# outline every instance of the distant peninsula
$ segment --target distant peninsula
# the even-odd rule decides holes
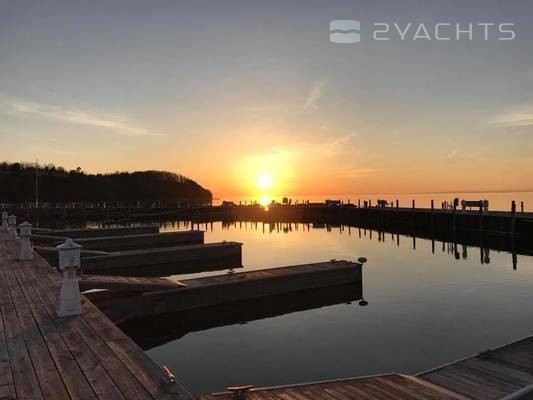
[[[182,202],[186,204],[211,204],[213,194],[193,180],[179,174],[163,171],[144,171],[89,174],[84,172],[79,168],[70,170],[50,164],[37,166],[37,164],[17,162],[9,163],[4,161],[0,165],[0,202],[11,203],[38,202],[110,202],[114,201],[125,202]]]

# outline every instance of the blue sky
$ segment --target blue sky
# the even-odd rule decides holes
[[[500,190],[533,189],[530,170],[533,166],[533,23],[532,1],[311,1],[60,1],[0,1],[0,136],[3,160],[38,160],[94,172],[142,169],[165,169],[190,175],[221,195],[245,194],[252,190],[256,175],[269,173],[278,191],[289,194],[353,193],[464,190]],[[474,30],[473,40],[411,40],[415,27],[422,23],[431,31],[436,23],[466,24],[489,23],[514,23],[515,40],[500,41],[496,28],[485,41],[480,30]],[[340,45],[329,42],[329,22],[340,18],[361,20],[361,43]],[[393,34],[388,42],[373,40],[373,23],[412,24],[406,41]]]

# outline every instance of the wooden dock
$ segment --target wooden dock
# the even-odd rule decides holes
[[[161,248],[133,250],[114,252],[107,255],[86,257],[83,258],[83,268],[84,272],[116,275],[121,274],[133,276],[164,276],[230,268],[238,268],[242,266],[242,244],[235,242],[220,242],[215,243],[188,245]]]
[[[204,308],[197,308],[158,315],[148,315],[141,317],[132,314],[130,308],[122,304],[124,293],[116,294],[111,291],[94,293],[95,297],[91,297],[93,303],[113,321],[144,350],[161,345],[180,338],[191,332],[201,331],[223,326],[246,323],[252,321],[334,305],[362,300],[362,281],[348,284],[295,292],[279,295],[226,303]],[[363,301],[360,306],[366,305]]]
[[[326,262],[259,270],[182,280],[186,287],[168,290],[152,291],[135,295],[119,293],[93,293],[87,294],[102,310],[114,318],[122,319],[116,315],[122,315],[128,318],[137,318],[232,303],[265,297],[274,296],[348,284],[354,284],[353,291],[357,293],[362,281],[362,264],[357,262],[337,261]]]
[[[75,399],[147,399],[184,400],[193,398],[179,384],[172,379],[129,338],[112,323],[84,296],[83,315],[71,317],[58,317],[56,313],[59,289],[57,283],[60,275],[36,253],[33,261],[17,261],[18,243],[6,241],[2,230],[0,239],[0,399],[48,399],[52,400]]]
[[[411,376],[396,374],[367,377],[342,379],[286,386],[252,389],[239,397],[235,396],[230,392],[205,395],[197,397],[197,400],[467,400],[467,399],[446,389],[434,385]]]
[[[178,281],[174,281],[163,278],[141,277],[118,276],[106,275],[83,275],[79,282],[80,290],[84,291],[94,289],[115,289],[123,291],[139,291],[144,292],[174,289],[181,287],[186,287],[186,285]]]
[[[528,337],[521,340],[490,350],[485,351],[477,355],[418,374],[419,378],[453,390],[472,400],[487,400],[500,399],[517,391],[533,383],[533,337]]]
[[[73,238],[77,243],[83,246],[84,250],[118,251],[124,250],[169,247],[173,246],[204,243],[204,231],[185,231],[161,233],[154,233],[126,235],[109,236],[82,238]],[[32,239],[41,244],[45,244],[51,246],[55,246],[64,242],[65,238],[57,235],[38,235]]]
[[[97,228],[81,229],[69,229],[48,231],[45,233],[54,236],[67,237],[73,239],[101,237],[120,236],[140,234],[159,233],[159,225],[143,225],[145,226],[121,227]]]

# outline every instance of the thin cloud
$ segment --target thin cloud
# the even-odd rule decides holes
[[[34,148],[39,151],[48,152],[61,155],[76,155],[77,153],[75,152],[62,149],[60,149],[49,147],[44,147],[41,146]]]
[[[23,115],[31,115],[53,120],[81,125],[105,128],[111,129],[118,134],[130,136],[161,136],[161,135],[150,131],[144,128],[137,126],[130,121],[120,116],[99,114],[61,106],[40,103],[19,99],[8,99],[7,104],[12,112]]]
[[[319,100],[322,99],[325,82],[317,82],[311,87],[307,96],[302,106],[302,109],[307,110],[313,110],[317,108]]]
[[[489,120],[489,124],[499,127],[524,127],[533,126],[533,106],[525,106],[512,111],[501,115]]]

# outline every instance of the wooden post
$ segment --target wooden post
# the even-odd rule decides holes
[[[396,203],[396,207],[398,210],[399,206],[399,201],[397,198]]]
[[[520,206],[521,204],[521,213],[525,212],[524,211],[524,201],[521,201]]]
[[[510,234],[514,236],[515,232],[516,213],[516,203],[513,199],[511,206],[511,219]]]
[[[358,201],[358,208],[361,208],[361,202],[359,198]]]
[[[455,230],[456,228],[456,204],[455,200],[453,204],[453,208],[452,225],[452,229]]]
[[[413,198],[412,203],[412,208],[415,209],[415,201]]]
[[[483,208],[482,204],[483,204],[482,200],[480,200],[480,204],[479,211],[480,217],[479,225],[480,223],[479,230],[482,231],[483,229]]]

